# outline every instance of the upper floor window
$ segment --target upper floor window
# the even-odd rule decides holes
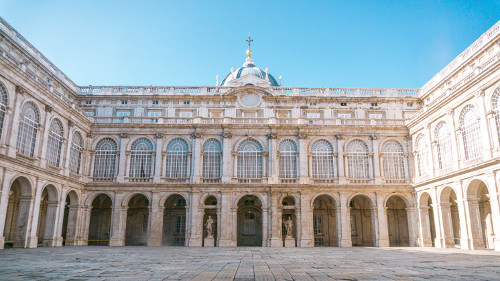
[[[426,176],[428,173],[427,167],[428,163],[427,154],[427,146],[424,135],[420,134],[416,139],[415,144],[415,157],[417,172],[417,176],[421,177],[422,176]]]
[[[479,119],[480,117],[477,108],[473,105],[467,105],[460,114],[460,125],[462,133],[465,155],[465,159],[468,160],[480,158],[482,154],[482,144]]]
[[[62,145],[63,137],[63,128],[62,124],[59,119],[54,119],[50,125],[48,138],[47,149],[47,163],[54,166],[58,167],[60,163]]]
[[[184,118],[191,118],[193,115],[194,114],[190,111],[180,111],[179,113],[179,117]]]
[[[237,164],[237,174],[238,178],[263,178],[263,149],[261,144],[257,141],[253,139],[247,139],[241,143],[238,147]]]
[[[154,105],[158,105],[159,103],[159,101],[157,100],[155,100],[151,103]]]
[[[95,151],[94,160],[94,167],[93,176],[96,178],[112,178],[116,176],[117,166],[117,143],[113,139],[109,138],[104,138],[97,143]]]
[[[348,177],[352,179],[365,179],[370,178],[369,149],[365,142],[358,140],[352,140],[347,146],[347,157]]]
[[[384,178],[389,179],[405,179],[405,162],[403,146],[395,141],[387,141],[384,145],[382,149],[383,157],[383,166]]]
[[[33,102],[29,101],[24,104],[22,108],[17,139],[17,143],[16,147],[18,152],[25,155],[30,157],[34,157],[34,150],[37,136],[37,132],[39,123],[39,112],[37,106]]]
[[[444,121],[442,121],[437,124],[435,131],[436,150],[437,154],[438,162],[438,168],[443,169],[450,168],[452,164],[452,154],[451,141],[450,130],[448,124]]]
[[[213,178],[211,179],[216,179],[220,178],[221,174],[222,147],[220,142],[216,139],[209,139],[204,143],[203,148],[203,172],[202,174],[203,178],[208,179]]]
[[[185,105],[189,105],[190,103],[190,101],[184,101],[183,104]]]
[[[347,106],[347,103],[343,102],[339,104],[342,106]]]
[[[188,160],[189,160],[188,155],[189,145],[184,139],[180,138],[175,138],[167,144],[166,165],[166,177],[171,178],[184,178],[188,177],[188,169],[189,165]]]
[[[117,117],[129,117],[130,115],[130,111],[117,111]]]
[[[160,117],[161,113],[162,112],[156,111],[148,111],[148,117],[153,117],[155,118]]]
[[[320,113],[313,113],[309,112],[308,114],[307,112],[307,118],[316,119],[321,117]]]
[[[332,144],[326,140],[319,140],[314,142],[311,148],[312,175],[312,177],[320,179],[325,178],[335,178],[335,161],[333,153],[334,151]]]
[[[153,165],[153,144],[149,139],[145,138],[138,139],[132,144],[130,158],[130,168],[129,177],[134,178],[148,178],[152,177]]]
[[[296,143],[293,140],[287,139],[282,141],[279,145],[279,160],[280,174],[280,178],[297,178],[297,151],[298,151]]]
[[[69,164],[69,168],[72,173],[78,174],[79,172],[81,160],[81,155],[83,147],[83,140],[81,134],[78,132],[74,132],[71,143]]]
[[[124,105],[128,104],[128,101],[126,100],[121,100],[121,104]]]
[[[495,92],[492,98],[492,108],[495,119],[497,131],[497,136],[500,143],[500,87],[495,90]]]
[[[380,113],[370,113],[369,116],[370,119],[382,119],[382,114]]]
[[[0,85],[0,138],[2,135],[3,125],[5,117],[7,105],[8,95],[7,97],[7,92],[3,84],[1,82]]]

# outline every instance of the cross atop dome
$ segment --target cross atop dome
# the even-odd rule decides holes
[[[251,42],[255,41],[252,39],[251,38],[249,33],[248,39],[245,41],[248,42],[248,49],[246,53],[248,57],[251,57],[252,53],[251,48]]]

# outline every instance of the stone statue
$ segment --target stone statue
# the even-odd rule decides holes
[[[284,224],[286,231],[286,237],[292,237],[292,233],[293,223],[290,217],[284,222]]]
[[[206,220],[206,225],[207,237],[209,237],[213,236],[213,232],[212,234],[213,229],[212,229],[214,221],[213,220],[209,214],[207,221]]]

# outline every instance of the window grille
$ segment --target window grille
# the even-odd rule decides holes
[[[184,215],[178,215],[176,221],[176,234],[185,234],[186,224],[186,216]]]
[[[428,174],[427,165],[428,167],[427,150],[427,146],[423,134],[420,134],[417,138],[415,142],[415,158],[417,169],[417,176],[422,177],[420,176],[425,176]]]
[[[222,156],[221,158],[222,151],[222,147],[220,142],[216,139],[209,139],[204,143],[203,148],[203,178],[214,178],[212,179],[220,178],[221,174],[221,164]]]
[[[153,163],[153,144],[149,139],[145,138],[138,139],[132,144],[130,158],[130,168],[129,177],[134,178],[148,178],[152,177]]]
[[[358,140],[352,140],[347,146],[347,152],[348,172],[349,178],[356,179],[366,179],[371,177],[369,171],[370,167],[369,162],[370,161],[368,147],[364,141]]]
[[[0,137],[2,136],[3,126],[4,121],[6,112],[7,103],[8,95],[7,97],[7,92],[3,84],[0,83]]]
[[[452,164],[452,156],[451,141],[450,130],[448,124],[444,121],[442,121],[437,124],[435,131],[436,149],[437,150],[438,166],[439,169],[443,169],[450,168]]]
[[[181,138],[176,138],[169,142],[167,146],[166,163],[166,177],[171,178],[184,178],[188,177],[188,151],[189,147],[187,142]]]
[[[72,139],[70,151],[69,167],[71,172],[77,174],[79,173],[80,164],[81,160],[81,156],[83,144],[83,140],[81,134],[78,132],[74,132]]]
[[[32,102],[26,102],[22,108],[19,127],[16,147],[18,152],[25,155],[30,157],[34,157],[34,150],[37,136],[37,132],[39,123],[39,112],[37,106]]]
[[[332,144],[326,140],[319,140],[314,142],[311,148],[312,174],[313,178],[319,178],[317,179],[326,178],[335,178],[335,159],[333,153],[334,150]]]
[[[460,115],[460,125],[461,125],[463,141],[465,154],[465,159],[468,160],[477,159],[481,157],[482,151],[481,153],[482,148],[480,126],[479,119],[480,117],[477,108],[473,105],[467,105],[462,111]]]
[[[54,119],[50,125],[48,137],[47,150],[47,163],[54,166],[58,167],[60,163],[60,159],[62,146],[63,134],[63,130],[62,123],[58,119]]]
[[[293,140],[287,139],[282,141],[279,145],[279,150],[280,178],[297,178],[297,145]]]
[[[383,152],[383,164],[384,178],[389,179],[405,179],[405,167],[404,162],[405,164],[404,151],[402,145],[395,141],[389,141],[384,144],[382,152]]]
[[[500,142],[500,87],[496,89],[492,99],[492,106],[493,112],[495,119],[496,124],[498,141]]]
[[[100,140],[96,146],[95,154],[94,159],[94,171],[93,176],[97,178],[111,178],[116,176],[117,164],[116,160],[117,156],[117,144],[113,139],[109,138],[105,138]]]
[[[313,225],[314,235],[322,235],[323,233],[323,219],[322,215],[314,215],[313,218]]]
[[[262,153],[263,149],[260,143],[253,139],[247,139],[240,144],[238,148],[237,163],[237,172],[238,178],[263,178],[263,155]]]

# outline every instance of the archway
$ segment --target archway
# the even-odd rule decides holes
[[[441,193],[439,207],[440,207],[443,231],[443,236],[445,247],[460,247],[461,236],[460,221],[457,201],[457,197],[455,191],[449,187],[445,187]]]
[[[77,245],[76,236],[76,232],[78,213],[78,194],[74,191],[70,191],[66,197],[65,204],[64,216],[63,221],[63,227],[62,231],[63,245]]]
[[[408,220],[408,216],[406,208],[407,206],[405,200],[399,196],[395,195],[390,197],[386,204],[387,210],[388,229],[389,239],[389,246],[409,246],[409,235]]]
[[[375,239],[373,223],[373,207],[370,199],[365,196],[357,195],[351,199],[350,204],[350,212],[351,238],[353,246],[376,246]]]
[[[313,220],[314,242],[314,246],[338,246],[337,234],[336,213],[336,206],[334,200],[330,196],[326,195],[321,195],[314,199],[313,206]]]
[[[37,231],[38,243],[39,246],[54,246],[55,244],[56,221],[56,217],[58,201],[57,189],[52,185],[47,185],[44,189],[41,196],[40,206]]]
[[[237,205],[238,206],[237,217],[237,246],[262,246],[262,203],[256,196],[252,195],[247,195],[240,199]]]
[[[164,208],[163,229],[162,244],[170,246],[185,246],[186,234],[186,200],[180,195],[176,194],[171,196],[165,201],[164,205],[165,209]]]
[[[101,194],[93,200],[92,205],[89,227],[88,245],[97,245],[108,246],[110,238],[111,219],[112,211],[112,200],[107,194]]]
[[[472,244],[474,249],[483,248],[494,249],[493,239],[495,234],[494,231],[492,215],[488,189],[484,182],[478,180],[474,180],[469,185],[467,193],[467,201],[469,209],[470,221]]]
[[[203,246],[207,247],[212,246],[216,246],[217,242],[218,232],[218,227],[217,204],[217,200],[214,196],[210,196],[205,199],[204,204],[203,229]],[[207,221],[209,220],[209,216],[212,221],[211,227],[212,231],[211,237],[208,237],[207,226]],[[205,245],[206,241],[211,241],[213,239],[214,245]]]
[[[130,199],[128,203],[127,216],[126,226],[125,241],[125,246],[147,246],[149,223],[149,201],[147,197],[142,194],[136,194]]]
[[[23,177],[19,177],[12,184],[9,193],[9,197],[7,209],[5,225],[4,229],[5,247],[26,247],[27,230],[29,221],[29,212],[32,200],[33,200],[31,186],[28,180]]]
[[[285,247],[287,246],[287,240],[293,242],[293,246],[296,246],[297,242],[297,229],[295,209],[296,207],[294,198],[290,196],[286,196],[282,201],[282,216],[281,220],[282,228],[282,242]],[[291,228],[292,229],[287,230],[286,223],[289,220],[291,220]],[[289,230],[291,230],[291,233],[288,233]],[[293,237],[293,240],[289,239]]]

